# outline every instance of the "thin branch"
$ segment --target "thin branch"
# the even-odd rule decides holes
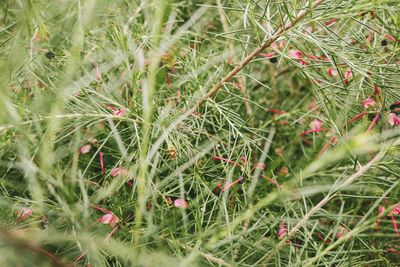
[[[310,9],[304,8],[299,12],[294,20],[290,21],[283,26],[284,27],[280,26],[277,30],[271,37],[267,38],[262,45],[254,50],[241,62],[230,72],[219,82],[212,87],[207,93],[204,98],[201,98],[190,110],[194,111],[216,93],[223,85],[225,83],[230,80],[241,70],[250,63],[252,59],[258,55],[262,51],[268,47],[282,35],[287,31],[293,27],[300,21],[312,10],[321,4],[325,0],[317,0],[311,5],[306,5],[311,7]]]
[[[328,194],[315,206],[305,215],[303,219],[298,222],[289,232],[277,245],[275,249],[270,251],[265,257],[264,262],[263,260],[264,265],[269,261],[276,251],[277,251],[286,244],[288,240],[296,234],[298,230],[306,224],[313,214],[314,214],[318,211],[334,197],[335,197],[338,192],[342,189],[352,184],[355,180],[361,176],[371,168],[371,166],[380,161],[386,154],[385,150],[381,150],[375,157],[362,167],[355,173],[349,177],[342,183],[339,186],[335,187],[334,191]],[[392,145],[398,145],[400,142],[399,140]]]
[[[63,262],[55,255],[46,250],[41,247],[26,240],[19,238],[15,236],[9,231],[6,229],[0,226],[0,238],[6,242],[11,246],[16,248],[20,250],[30,251],[31,252],[39,255],[51,262],[52,266],[73,266],[72,264],[68,264]]]

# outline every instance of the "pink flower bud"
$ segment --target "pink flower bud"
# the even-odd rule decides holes
[[[266,168],[266,164],[265,163],[257,162],[259,163],[255,163],[254,168],[257,169],[264,170]]]
[[[350,79],[353,75],[351,70],[349,69],[348,68],[345,72],[344,76],[345,80],[344,78],[344,83],[347,84],[350,82]]]
[[[333,77],[338,76],[338,71],[337,70],[333,68],[329,68],[327,71],[327,73],[328,75]]]
[[[315,119],[310,123],[310,128],[313,130],[320,130],[322,128],[323,124],[323,122],[319,121],[321,120]]]
[[[301,59],[303,57],[303,53],[301,51],[295,50],[289,50],[288,53],[289,57],[293,59]]]
[[[396,126],[400,125],[400,118],[398,117],[397,116],[395,113],[390,113],[389,116],[388,120],[390,125],[392,126]]]
[[[178,208],[180,208],[187,209],[189,206],[188,202],[184,199],[176,199],[175,201],[174,199],[173,205]]]
[[[90,144],[86,144],[86,145],[81,146],[79,150],[80,154],[84,154],[88,153],[91,149],[91,145]]]
[[[114,227],[120,220],[117,216],[111,213],[107,213],[101,217],[99,221],[104,224],[109,225],[112,227]]]
[[[126,114],[126,110],[122,109],[118,109],[113,111],[113,115],[120,117],[122,117]]]
[[[284,224],[284,222],[281,222],[280,227],[277,234],[279,239],[282,239],[287,233],[287,229]]]
[[[122,172],[122,168],[118,167],[117,167],[113,169],[112,170],[110,174],[112,177],[119,176]]]
[[[364,108],[369,108],[367,107],[373,106],[375,105],[375,101],[373,99],[367,98],[364,100],[363,100],[362,104]]]
[[[17,213],[18,218],[17,223],[18,223],[24,220],[28,217],[32,215],[32,210],[30,208],[22,207],[22,209],[21,207]]]
[[[398,204],[396,204],[392,206],[392,213],[396,215],[400,215],[400,203]]]

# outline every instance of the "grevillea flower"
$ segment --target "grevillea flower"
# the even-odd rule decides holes
[[[126,110],[124,109],[117,109],[113,111],[113,115],[114,115],[118,117],[122,117],[126,114]]]
[[[371,106],[371,107],[375,105],[375,100],[374,100],[370,98],[365,98],[367,99],[363,100],[362,104],[365,109],[366,107],[366,109]]]
[[[392,213],[398,215],[400,215],[400,203],[398,204],[396,204],[392,206]]]
[[[288,53],[289,57],[293,59],[302,59],[303,57],[303,53],[301,51],[295,50],[289,50]]]
[[[90,144],[86,144],[86,145],[81,146],[79,150],[80,154],[84,154],[88,153],[91,149],[91,145]]]
[[[174,199],[173,205],[178,208],[180,208],[187,209],[189,206],[188,202],[184,199],[176,199],[175,201]]]
[[[339,227],[338,231],[336,235],[337,238],[339,239],[348,233],[348,230],[344,227],[341,225],[339,225]]]
[[[102,224],[108,225],[112,227],[114,227],[120,220],[117,216],[111,213],[108,213],[104,215],[99,219],[99,222],[104,223]]]
[[[118,176],[122,174],[123,170],[121,167],[117,167],[113,168],[110,174],[112,177]]]
[[[351,70],[349,69],[347,69],[344,74],[344,83],[347,84],[350,82],[350,79],[353,75]]]
[[[328,70],[327,68],[327,74],[332,77],[338,76],[338,72],[337,70],[333,68],[329,68]]]
[[[240,184],[244,182],[244,178],[242,177],[239,178],[231,183],[226,183],[223,189],[222,188],[222,192],[224,192],[228,190],[233,186],[237,184]]]
[[[303,60],[299,60],[299,64],[303,66],[305,66],[309,64],[307,62]]]
[[[392,126],[396,126],[400,125],[400,118],[394,113],[389,113],[389,117],[388,120],[390,125]]]
[[[337,19],[335,18],[328,20],[323,23],[325,24],[323,25],[328,26],[332,25],[337,22]]]
[[[288,175],[289,171],[290,170],[286,167],[282,167],[279,171],[278,173],[280,177],[281,176],[283,177]]]
[[[387,38],[392,41],[395,42],[396,42],[396,39],[391,35],[387,33],[385,34],[386,38]]]
[[[18,223],[24,220],[31,215],[32,215],[32,210],[29,208],[23,207],[19,209],[17,213],[18,218],[17,223]]]
[[[379,228],[380,224],[381,218],[383,215],[385,211],[385,207],[383,206],[379,206],[378,209],[377,225]]]
[[[266,168],[266,164],[261,162],[257,162],[259,163],[255,163],[254,168],[257,169],[264,170]]]
[[[287,228],[285,226],[284,222],[281,222],[277,235],[279,239],[282,239],[287,233]]]
[[[324,122],[319,121],[321,120],[315,119],[310,123],[310,128],[313,130],[318,130],[322,129],[323,123]]]

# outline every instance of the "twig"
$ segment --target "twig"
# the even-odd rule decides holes
[[[39,255],[51,262],[52,266],[62,266],[69,267],[73,266],[72,264],[68,264],[61,261],[58,257],[46,250],[41,247],[26,240],[17,237],[12,234],[11,232],[4,228],[0,226],[0,238],[6,242],[11,246],[17,248],[21,250],[30,251]]]
[[[270,251],[265,257],[263,262],[265,266],[268,261],[269,261],[276,251],[277,251],[286,244],[289,239],[302,227],[305,225],[312,215],[313,215],[318,211],[326,204],[342,189],[348,186],[354,182],[358,178],[364,174],[370,167],[380,160],[385,156],[385,152],[382,150],[371,160],[367,164],[362,167],[354,174],[346,179],[345,181],[335,188],[333,192],[329,193],[315,206],[305,215],[303,219],[298,222],[289,232],[277,245],[275,249]],[[397,143],[393,145],[396,145],[400,142],[395,142]]]
[[[309,10],[305,8],[298,13],[295,19],[291,20],[282,27],[281,25],[277,30],[271,37],[267,38],[262,45],[254,50],[241,62],[220,81],[213,86],[207,93],[204,97],[198,100],[194,106],[189,110],[194,111],[200,106],[204,103],[220,89],[223,85],[225,83],[230,80],[241,70],[250,63],[252,59],[258,55],[263,50],[268,47],[281,36],[285,32],[293,27],[300,21],[313,9],[320,5],[324,0],[316,0],[311,6]]]

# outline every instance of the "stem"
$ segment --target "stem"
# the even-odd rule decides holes
[[[371,160],[365,165],[359,169],[356,173],[349,177],[341,184],[335,188],[329,193],[315,206],[306,214],[303,219],[298,222],[281,241],[277,244],[276,248],[268,253],[265,257],[263,264],[265,265],[271,258],[275,253],[277,251],[285,245],[290,238],[294,236],[300,228],[304,226],[308,221],[311,217],[313,215],[318,211],[326,204],[342,189],[348,186],[354,182],[358,178],[368,171],[370,167],[382,159],[386,155],[382,150]],[[398,143],[400,142],[395,142]]]
[[[250,63],[253,58],[260,54],[261,51],[268,47],[282,35],[287,31],[292,28],[300,21],[313,9],[320,5],[324,0],[317,0],[311,5],[306,6],[311,6],[310,10],[305,8],[299,12],[295,18],[284,25],[279,27],[275,33],[270,37],[266,39],[262,45],[254,50],[241,62],[230,72],[216,84],[208,91],[204,98],[202,98],[193,106],[191,110],[195,111],[196,109],[204,103],[218,91],[222,87],[224,83],[230,80],[240,71],[247,65]]]

